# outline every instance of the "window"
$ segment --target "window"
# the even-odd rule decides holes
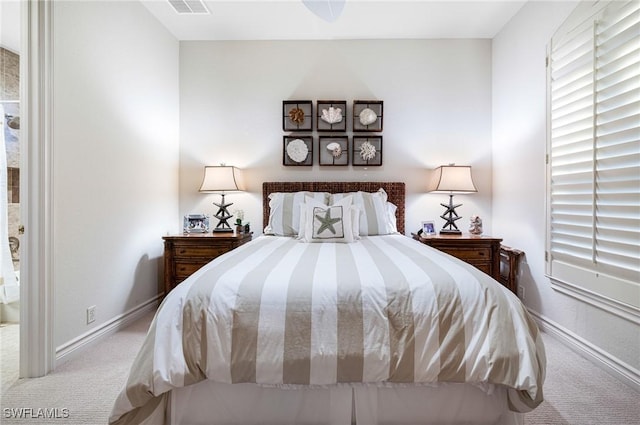
[[[548,69],[549,94],[548,203],[547,272],[554,284],[580,288],[631,307],[636,313],[640,307],[640,1],[582,2],[553,37],[550,46]]]

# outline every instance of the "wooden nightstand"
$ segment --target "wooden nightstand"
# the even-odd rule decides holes
[[[464,234],[460,236],[456,235],[436,235],[422,236],[412,233],[413,238],[425,244],[454,256],[476,267],[500,282],[500,244],[502,239],[482,235],[478,236]]]
[[[215,258],[244,244],[252,239],[252,233],[194,233],[172,236],[164,236],[164,283],[165,295],[169,293],[176,285],[184,280],[200,268]]]

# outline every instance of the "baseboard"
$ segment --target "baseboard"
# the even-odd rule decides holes
[[[90,347],[94,345],[106,337],[128,326],[138,320],[146,314],[156,310],[163,295],[163,293],[153,298],[106,322],[100,326],[56,348],[55,363],[56,367],[76,357]]]
[[[541,330],[555,337],[568,347],[578,354],[585,358],[611,375],[640,392],[640,374],[638,370],[629,365],[555,322],[540,314],[530,309],[528,309],[538,324]]]

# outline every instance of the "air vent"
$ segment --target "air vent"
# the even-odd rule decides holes
[[[208,14],[210,13],[203,1],[199,0],[167,0],[178,14]]]

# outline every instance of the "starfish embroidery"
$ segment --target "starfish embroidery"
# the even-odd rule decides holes
[[[324,231],[328,230],[335,235],[336,233],[334,226],[336,224],[342,220],[341,218],[331,218],[331,213],[330,208],[325,210],[325,214],[324,217],[318,214],[315,215],[315,217],[321,224],[317,232],[318,235]]]

